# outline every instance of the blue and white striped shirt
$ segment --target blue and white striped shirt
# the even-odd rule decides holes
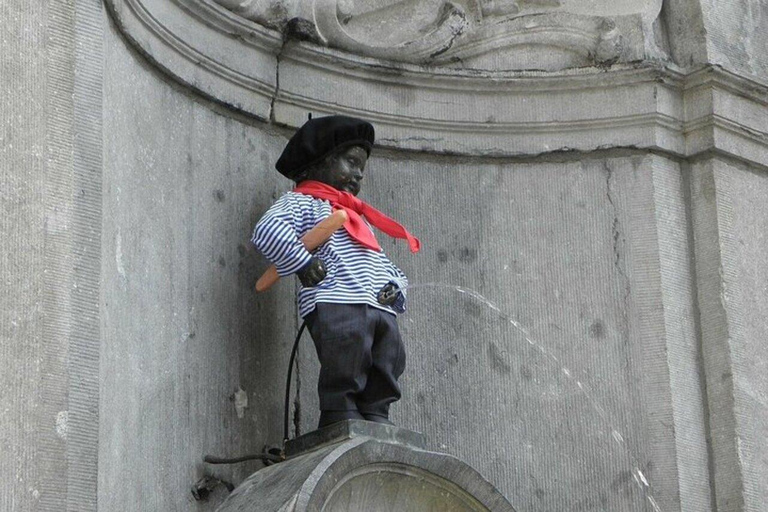
[[[385,306],[378,303],[376,296],[383,286],[391,282],[403,289],[407,286],[407,278],[384,254],[367,248],[352,239],[344,228],[336,231],[329,240],[318,248],[313,254],[325,263],[327,275],[316,287],[306,288],[301,286],[298,296],[299,313],[304,318],[313,310],[317,302],[352,304],[366,304],[391,313],[405,312],[405,290],[400,294],[393,306]],[[312,256],[304,247],[300,240],[305,233],[333,212],[328,201],[289,191],[279,198],[256,225],[251,242],[276,266],[279,275],[283,277],[296,272],[308,264]]]

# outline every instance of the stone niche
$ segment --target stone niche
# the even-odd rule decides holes
[[[711,416],[702,421],[694,399],[701,388],[696,371],[686,371],[688,348],[698,350],[695,328],[680,327],[680,337],[660,338],[657,328],[673,326],[681,308],[670,291],[698,290],[701,311],[722,310],[723,264],[718,223],[732,213],[730,182],[745,162],[763,167],[768,160],[768,88],[763,81],[708,62],[705,24],[711,14],[699,0],[661,1],[544,0],[510,1],[278,0],[268,1],[200,0],[105,0],[118,29],[137,50],[175,81],[245,117],[291,128],[300,126],[308,116],[336,113],[368,118],[377,128],[377,145],[401,156],[407,151],[466,156],[473,163],[513,158],[525,163],[543,154],[554,163],[571,151],[578,155],[605,150],[632,151],[631,163],[615,173],[606,165],[607,181],[597,168],[585,174],[599,176],[598,192],[609,211],[618,211],[613,197],[626,197],[623,216],[635,223],[636,236],[627,240],[643,250],[635,272],[619,268],[617,214],[611,213],[613,236],[606,253],[621,275],[637,281],[625,298],[627,318],[639,318],[637,339],[661,343],[644,362],[679,357],[681,362],[654,365],[654,372],[627,373],[628,378],[648,374],[661,401],[638,405],[641,418],[669,417],[670,423],[639,424],[653,442],[659,485],[668,485],[665,510],[711,510],[698,504],[711,500],[705,474],[714,467],[719,509],[749,486],[759,489],[744,496],[759,496],[765,486],[749,464],[734,472],[741,458],[731,439],[758,440],[739,426],[752,423],[734,420],[733,382],[739,372],[724,366],[730,357],[712,353],[707,385],[726,398],[705,404]],[[713,155],[738,162],[701,196],[693,194],[694,231],[695,259],[687,253],[686,165],[712,182],[720,164],[707,162]],[[726,327],[754,322],[750,312],[731,305],[739,313],[732,323],[726,312],[701,316],[715,322],[704,346],[729,354],[732,339]],[[647,261],[672,270],[678,262],[675,250],[684,255],[679,262],[707,263],[689,286],[677,271],[656,271]],[[352,446],[341,442],[350,458],[372,454],[379,440]],[[723,435],[714,440],[709,464],[703,426],[708,422]],[[362,472],[358,480],[364,490],[378,486],[376,475]],[[633,302],[665,316],[663,321],[649,322],[644,309],[631,310]],[[250,481],[289,469],[290,459]],[[748,409],[750,390],[741,392],[739,411]],[[611,189],[610,176],[623,177],[624,188]],[[674,242],[663,242],[660,234],[646,235],[646,225]],[[379,448],[397,456],[400,446]],[[644,195],[636,192],[634,184],[644,185]],[[643,165],[643,173],[634,171],[635,161]],[[701,363],[694,354],[691,369]],[[726,241],[742,240],[729,234]],[[676,57],[667,58],[667,46]]]

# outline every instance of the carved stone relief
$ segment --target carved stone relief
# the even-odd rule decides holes
[[[301,0],[213,0],[218,4],[239,15],[250,20],[270,28],[277,29],[283,29],[288,20],[300,15],[299,11],[299,7]]]
[[[315,0],[264,0],[260,1],[215,0],[221,5],[245,17],[274,28],[283,27],[291,16],[305,18],[313,27],[323,45],[374,58],[423,65],[497,70],[522,69],[553,70],[659,57],[652,25],[660,13],[662,0]]]

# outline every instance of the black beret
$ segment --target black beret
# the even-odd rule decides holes
[[[294,179],[302,171],[321,161],[335,151],[350,146],[362,146],[369,155],[374,143],[375,135],[373,126],[366,121],[360,119],[338,115],[309,119],[290,139],[275,166],[279,173],[290,179]]]

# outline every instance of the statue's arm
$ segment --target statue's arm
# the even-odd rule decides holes
[[[311,262],[312,256],[303,245],[297,233],[297,225],[301,219],[296,214],[296,210],[291,205],[289,196],[283,196],[269,209],[259,221],[256,226],[251,240],[255,247],[270,261],[275,265],[279,276],[284,277],[307,267]]]

